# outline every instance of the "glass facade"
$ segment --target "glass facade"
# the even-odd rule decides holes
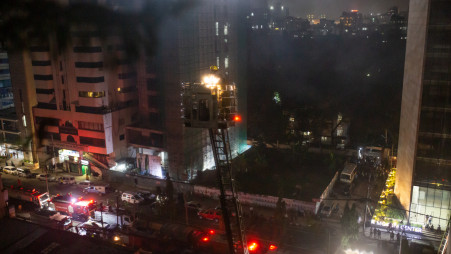
[[[433,0],[430,3],[430,10],[427,31],[426,51],[423,78],[423,87],[416,158],[413,177],[410,222],[424,225],[432,225],[436,228],[439,224],[443,230],[446,226],[450,215],[451,171],[451,45],[451,32],[450,28],[451,20],[451,1]]]
[[[435,184],[431,184],[420,186],[414,184],[412,191],[412,198],[410,220],[411,224],[417,224],[425,226],[429,224],[429,226],[433,225],[435,229],[440,225],[441,229],[446,229],[451,214],[450,205],[450,197],[451,191],[441,188],[440,182]]]

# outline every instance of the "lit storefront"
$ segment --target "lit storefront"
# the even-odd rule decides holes
[[[3,144],[1,145],[0,146],[0,154],[1,156],[5,156],[9,158],[14,158],[22,160],[24,159],[24,154],[21,147],[13,145],[7,144]]]
[[[79,161],[81,162],[81,170],[83,175],[91,175],[91,169],[89,161],[81,159],[83,160]]]
[[[79,166],[80,154],[78,151],[64,149],[60,149],[58,152],[59,158],[59,163],[62,163],[65,170],[71,173],[76,173],[80,174]]]
[[[446,186],[449,188],[445,188],[443,183],[439,182],[435,183],[424,184],[420,186],[414,184],[412,191],[412,196],[410,220],[413,223],[419,224],[425,226],[434,226],[435,229],[440,225],[441,229],[446,229],[451,213],[450,201],[451,193],[449,189],[451,186]]]
[[[137,153],[136,158],[136,163],[137,167],[140,171],[141,174],[151,175],[156,176],[162,178],[163,176],[163,168],[164,156],[165,152],[161,152],[157,155],[153,155],[148,153],[144,153],[144,152],[148,152],[149,149],[144,149],[143,153]]]

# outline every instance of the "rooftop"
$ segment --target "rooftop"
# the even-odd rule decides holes
[[[5,218],[0,220],[0,234],[3,238],[0,242],[0,250],[4,253],[53,253],[76,254],[80,253],[89,254],[107,253],[112,254],[133,253],[135,252],[127,248],[110,243],[102,240],[83,237],[70,232],[52,229],[35,224],[19,220]]]

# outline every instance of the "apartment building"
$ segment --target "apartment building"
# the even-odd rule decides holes
[[[127,147],[125,140],[125,126],[131,123],[137,111],[136,74],[134,66],[120,61],[117,66],[108,65],[105,52],[115,51],[120,59],[123,49],[119,39],[113,38],[106,45],[99,39],[97,30],[78,30],[74,28],[71,34],[74,38],[71,46],[63,49],[54,44],[33,46],[30,50],[33,77],[36,89],[37,104],[33,109],[35,124],[41,134],[40,138],[45,150],[53,156],[47,158],[59,158],[51,162],[59,161],[67,171],[81,174],[85,174],[86,170],[100,168],[108,169],[115,165],[115,160],[128,156]],[[82,163],[90,167],[81,167]],[[89,37],[89,43],[85,42]]]

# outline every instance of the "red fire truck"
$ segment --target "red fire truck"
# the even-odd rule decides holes
[[[70,194],[65,196],[56,196],[50,201],[55,211],[63,212],[69,214],[70,216],[79,215],[85,215],[89,217],[94,215],[94,213],[96,206],[93,200],[85,200],[73,198]]]
[[[12,198],[21,200],[35,203],[37,205],[41,208],[47,206],[50,199],[48,194],[47,192],[43,193],[41,193],[38,191],[34,189],[25,189],[22,187],[11,187],[6,189],[8,189],[8,194],[9,198]]]

